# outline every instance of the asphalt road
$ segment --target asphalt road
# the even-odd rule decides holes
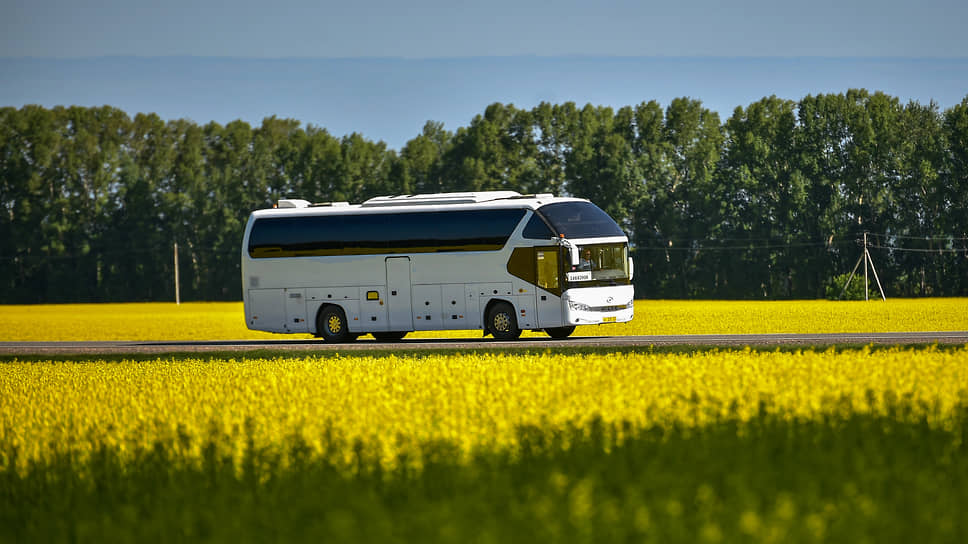
[[[36,355],[149,353],[153,354],[195,352],[274,350],[297,351],[414,350],[461,349],[539,349],[565,347],[613,347],[684,346],[719,346],[730,347],[753,346],[819,346],[835,344],[864,345],[868,344],[887,345],[929,344],[968,345],[968,331],[951,332],[850,333],[846,334],[754,334],[732,335],[676,335],[589,337],[573,337],[562,340],[547,338],[530,338],[513,341],[498,341],[491,338],[473,339],[409,339],[387,343],[364,338],[348,344],[327,344],[318,340],[267,340],[183,341],[18,342],[0,342],[0,355]]]

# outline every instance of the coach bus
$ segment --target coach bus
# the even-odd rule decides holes
[[[633,317],[632,263],[629,258],[627,236],[612,218],[588,200],[553,196],[549,194],[523,195],[509,191],[382,196],[354,205],[343,202],[316,204],[294,199],[280,200],[275,207],[251,212],[244,234],[241,263],[245,319],[249,329],[282,333],[310,333],[329,342],[347,342],[367,333],[382,341],[397,341],[412,331],[477,329],[500,340],[516,339],[523,330],[542,330],[555,339],[568,337],[578,325],[629,322]]]

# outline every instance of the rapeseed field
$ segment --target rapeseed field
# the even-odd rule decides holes
[[[0,542],[323,542],[913,542],[968,542],[968,444],[968,347],[929,347],[754,349],[591,349],[380,353],[328,351],[317,355],[262,354],[87,357],[0,357]],[[877,302],[764,302],[636,301],[636,319],[629,324],[578,328],[576,335],[871,332],[968,330],[968,299],[924,299]],[[197,340],[286,338],[245,329],[240,303],[0,306],[0,340]],[[479,337],[480,331],[448,331],[411,337]]]
[[[465,459],[478,449],[517,450],[516,431],[524,426],[552,430],[586,425],[594,419],[633,432],[644,428],[699,427],[728,419],[745,422],[765,412],[787,419],[815,420],[844,411],[882,416],[901,399],[930,425],[943,428],[951,423],[968,391],[968,350],[899,349],[794,351],[715,350],[678,353],[491,353],[312,357],[260,359],[165,359],[73,362],[61,361],[9,362],[0,366],[0,444],[17,450],[20,464],[66,452],[82,456],[104,445],[126,452],[149,448],[158,441],[184,440],[195,447],[180,452],[188,462],[201,456],[200,445],[212,434],[230,438],[223,453],[239,456],[249,440],[259,450],[274,450],[298,434],[316,455],[339,454],[331,463],[351,463],[353,451],[327,452],[320,438],[328,435],[348,444],[359,443],[388,469],[402,456],[417,462],[415,446],[430,442],[451,442]],[[624,431],[611,438],[621,442]]]
[[[968,298],[927,299],[890,299],[886,301],[667,301],[639,300],[635,302],[635,318],[631,323],[579,327],[574,334],[578,336],[779,333],[818,333],[968,330]],[[0,339],[14,341],[134,340],[217,340],[287,338],[308,339],[311,335],[283,335],[249,330],[245,327],[242,303],[187,303],[179,306],[169,303],[93,304],[67,305],[16,305],[0,306]],[[407,338],[441,338],[480,337],[480,331],[412,332]],[[524,336],[544,334],[525,332]]]
[[[0,364],[0,541],[318,541],[525,542],[546,541],[761,542],[964,541],[968,531],[963,513],[968,497],[968,346],[958,347],[765,350],[576,350],[504,353],[483,350],[447,354],[276,356],[265,358],[7,359]]]

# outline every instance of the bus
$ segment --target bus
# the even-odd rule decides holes
[[[301,199],[282,199],[273,208],[252,211],[244,232],[241,260],[245,320],[249,329],[281,333],[310,333],[330,343],[349,342],[366,333],[381,341],[398,341],[411,331],[477,330],[501,340],[517,339],[523,330],[543,331],[555,339],[567,338],[578,325],[622,323],[633,319],[633,272],[626,235],[614,220],[589,200],[545,194],[524,195],[509,191],[380,196],[355,205],[343,202],[313,204]]]

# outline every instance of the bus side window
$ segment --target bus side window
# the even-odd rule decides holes
[[[533,213],[525,228],[522,233],[524,238],[533,239],[547,240],[550,238],[555,238],[554,234],[548,227],[543,220],[539,217],[537,213]]]
[[[539,287],[550,290],[559,288],[558,251],[556,247],[549,249],[536,249],[537,275],[537,282]]]

